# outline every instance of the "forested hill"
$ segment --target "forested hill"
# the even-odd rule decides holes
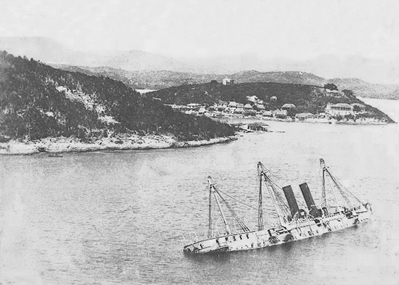
[[[5,52],[0,52],[0,136],[1,140],[24,138],[32,140],[47,137],[74,136],[87,140],[114,133],[135,133],[140,135],[155,134],[166,134],[175,136],[178,140],[185,140],[206,139],[215,137],[228,136],[234,134],[234,129],[226,124],[221,124],[204,117],[195,117],[176,112],[161,102],[144,97],[122,83],[106,77],[99,77],[56,69],[34,60],[14,56]]]
[[[263,72],[252,70],[243,71],[231,74],[199,74],[184,72],[179,72],[167,70],[131,71],[102,66],[103,67],[82,67],[63,65],[53,65],[54,67],[68,71],[75,71],[84,73],[89,75],[106,76],[122,82],[135,89],[160,89],[189,84],[200,84],[207,83],[213,80],[220,82],[226,77],[232,79],[237,83],[270,82],[322,86],[329,83],[335,84],[340,89],[348,89],[353,91],[356,96],[373,98],[394,99],[399,99],[399,85],[390,84],[374,84],[366,82],[356,78],[342,78],[326,79],[310,73],[295,71],[285,71]]]
[[[386,120],[388,122],[394,122],[388,116],[376,108],[366,104],[360,100],[356,98],[351,90],[334,90],[336,93],[319,86],[311,85],[291,84],[268,82],[245,83],[229,85],[225,85],[215,82],[201,84],[185,85],[163,89],[145,95],[150,98],[157,98],[166,104],[171,104],[184,105],[192,103],[198,103],[202,105],[211,105],[219,103],[222,101],[226,102],[231,101],[244,104],[248,102],[247,96],[254,96],[263,101],[266,110],[274,110],[279,109],[285,104],[295,104],[295,113],[304,113],[308,112],[316,114],[324,111],[328,103],[349,103],[347,104],[357,103],[365,105],[367,113],[372,117]]]
[[[329,100],[334,101],[335,98],[324,98],[320,87],[309,85],[274,83],[245,83],[230,85],[223,85],[219,83],[212,83],[189,85],[185,85],[163,89],[153,92],[147,94],[148,97],[155,97],[160,99],[167,104],[176,104],[180,105],[194,103],[211,105],[220,101],[234,101],[238,103],[247,103],[247,96],[256,96],[265,102],[270,102],[271,97],[276,96],[276,100],[273,104],[272,108],[280,108],[283,104],[288,103],[294,104],[303,111],[315,112],[320,111],[325,108],[326,102]],[[351,100],[345,97],[344,101],[347,102]]]

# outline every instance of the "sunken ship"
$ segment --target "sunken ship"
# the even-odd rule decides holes
[[[318,236],[358,225],[369,220],[372,213],[371,205],[360,200],[341,184],[332,174],[325,164],[324,159],[319,159],[322,171],[321,196],[321,205],[316,205],[307,183],[301,183],[299,187],[306,205],[305,209],[299,207],[291,185],[280,188],[271,178],[271,173],[260,161],[257,166],[259,182],[258,205],[257,210],[258,214],[257,229],[251,231],[239,217],[225,197],[232,197],[217,188],[210,177],[208,177],[209,195],[209,225],[207,237],[188,242],[182,250],[189,254],[202,254],[252,250],[286,243]],[[263,202],[263,193],[265,188],[268,192],[268,196],[272,201],[275,215],[278,221],[274,226],[265,228],[263,218],[264,209]],[[218,209],[224,228],[222,233],[215,230],[212,214],[214,208]],[[229,216],[237,229],[233,230],[227,218],[225,211],[229,211]],[[328,186],[333,186],[336,190],[328,194],[326,184],[328,180]],[[337,193],[341,196],[342,203],[338,204]],[[332,196],[334,203],[330,203],[326,196]],[[213,203],[217,204],[212,207]]]

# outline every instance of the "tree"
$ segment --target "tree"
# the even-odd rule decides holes
[[[349,98],[354,98],[355,96],[353,91],[351,90],[345,89],[341,91],[345,94],[343,95],[347,96]]]
[[[335,90],[339,91],[338,90],[338,89],[336,85],[332,83],[328,83],[324,85],[324,89]]]
[[[291,108],[287,110],[287,116],[292,117],[290,118],[295,118],[295,115],[299,112],[297,112],[296,108]]]

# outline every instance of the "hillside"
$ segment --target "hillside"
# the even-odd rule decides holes
[[[399,85],[379,84],[372,84],[361,80],[357,78],[335,78],[327,81],[336,85],[341,89],[348,89],[353,91],[356,96],[371,98],[388,99],[399,99]]]
[[[39,37],[0,37],[0,50],[5,50],[16,55],[31,57],[49,64],[60,64],[95,67],[103,66],[130,71],[160,71],[165,70],[185,73],[229,75],[246,70],[257,70],[263,72],[292,70],[316,74],[325,78],[351,78],[358,77],[370,82],[397,82],[397,74],[398,58],[393,57],[388,60],[384,60],[356,55],[342,55],[326,54],[305,60],[297,60],[285,58],[265,58],[253,53],[243,54],[196,57],[194,55],[178,58],[137,50],[84,51],[70,49],[61,41],[59,42],[49,38]],[[315,84],[308,82],[288,82],[286,83]],[[238,81],[242,83],[248,81]],[[346,88],[342,85],[341,89]],[[376,92],[380,94],[377,88]],[[385,97],[386,93],[382,92]]]
[[[333,63],[338,61],[329,55],[313,60],[312,64],[302,63],[291,63],[283,60],[274,62],[267,61],[263,63],[260,59],[249,56],[237,59],[233,57],[205,59],[198,61],[193,60],[189,61],[181,60],[137,50],[126,51],[86,52],[73,50],[54,40],[41,37],[0,37],[0,50],[7,50],[13,54],[36,59],[68,71],[76,71],[92,75],[103,75],[122,82],[133,88],[161,89],[184,84],[196,84],[205,83],[215,80],[220,81],[227,76],[239,83],[254,82],[269,82],[316,85],[322,86],[326,83],[333,83],[341,89],[350,89],[358,96],[372,98],[399,99],[399,85],[390,84],[372,84],[356,78],[340,78],[326,79],[308,72],[290,71],[277,71],[263,72],[252,70],[230,73],[225,71],[255,68],[259,70],[271,69],[300,70],[308,70],[319,75],[319,70],[324,69],[328,66],[335,66],[329,70],[334,71],[337,67]],[[367,62],[370,68],[377,63],[361,60],[362,63]],[[360,62],[352,57],[346,60],[358,64]],[[346,75],[346,69],[340,66],[341,75]],[[344,64],[339,59],[340,65]],[[363,71],[361,73],[372,74]]]
[[[53,68],[37,61],[19,57],[15,57],[5,52],[0,52],[0,135],[2,140],[13,139],[21,139],[34,140],[49,137],[77,137],[85,141],[89,141],[100,137],[123,133],[132,133],[140,135],[157,134],[162,134],[174,136],[179,140],[198,140],[233,135],[233,128],[225,124],[218,123],[207,118],[190,116],[174,111],[160,102],[143,97],[121,82],[102,76],[92,76],[77,72],[69,72]]]
[[[91,75],[100,75],[109,77],[123,82],[133,88],[138,88],[159,89],[188,84],[196,84],[207,83],[213,80],[220,82],[227,77],[234,80],[239,83],[267,82],[286,83],[294,84],[315,85],[323,86],[328,80],[309,73],[293,71],[276,72],[261,72],[253,70],[247,71],[243,71],[231,74],[201,74],[185,72],[177,72],[168,70],[136,71],[129,71],[121,69],[117,69],[108,67],[82,67],[63,65],[53,65],[54,67],[69,71],[77,71]]]
[[[105,66],[118,69],[133,70],[160,70],[164,69],[180,71],[186,69],[186,64],[172,58],[139,50],[90,51],[81,51],[71,49],[61,43],[51,39],[43,37],[0,37],[0,50],[5,50],[17,56],[24,56],[38,60],[48,64],[65,64],[77,66],[90,66],[88,67]]]
[[[295,104],[295,113],[311,113],[316,114],[324,111],[328,103],[347,103],[349,104],[358,103],[366,106],[366,112],[371,116],[391,122],[393,122],[386,114],[356,98],[350,90],[345,90],[338,96],[333,93],[330,94],[321,87],[312,85],[291,84],[270,82],[258,83],[245,83],[230,85],[223,85],[219,83],[211,83],[179,86],[163,89],[145,94],[149,98],[159,98],[163,103],[168,104],[186,105],[192,103],[197,103],[203,105],[212,105],[223,101],[227,102],[232,101],[245,104],[248,96],[254,96],[263,101],[267,110],[274,110],[279,109],[285,104]],[[277,100],[270,100],[275,96]]]
[[[265,82],[286,83],[291,84],[314,85],[322,86],[326,83],[325,79],[310,73],[295,71],[280,71],[270,72],[248,71],[243,71],[227,76],[235,80],[239,83]]]
[[[315,75],[311,73],[292,71],[261,72],[252,70],[239,72],[231,74],[201,74],[163,70],[159,71],[130,71],[106,67],[80,67],[64,65],[52,65],[55,67],[69,71],[77,71],[91,75],[100,75],[109,77],[122,82],[135,89],[145,88],[152,89],[159,89],[188,84],[198,84],[207,83],[214,79],[220,82],[226,77],[233,79],[238,83],[271,82],[322,86],[327,83],[332,83],[338,86],[340,90],[348,89],[353,91],[356,96],[372,98],[393,99],[399,99],[399,85],[372,84],[356,78],[342,78],[326,79]]]
[[[159,89],[191,83],[203,83],[211,81],[216,75],[204,74],[205,75],[183,72],[177,72],[168,70],[152,71],[129,71],[105,66],[97,67],[91,67],[87,66],[81,67],[56,64],[52,64],[53,67],[68,71],[75,71],[91,75],[102,76],[106,76],[124,83],[134,89]],[[221,79],[225,77],[218,75],[216,77]]]
[[[253,54],[246,54],[227,56],[212,56],[201,58],[178,58],[137,50],[86,51],[72,50],[62,43],[48,38],[40,37],[0,37],[0,50],[6,50],[13,54],[36,59],[48,64],[61,65],[70,72],[76,69],[83,73],[103,75],[123,82],[133,88],[160,89],[189,83],[194,84],[204,83],[214,80],[220,81],[226,76],[235,79],[238,83],[253,82],[270,82],[300,84],[321,85],[330,82],[335,84],[341,89],[349,89],[354,91],[356,96],[375,98],[399,99],[399,84],[373,84],[354,78],[355,76],[373,82],[396,82],[398,59],[393,58],[387,61],[353,55],[344,56],[330,55],[324,55],[304,61],[280,58],[263,59]],[[319,77],[313,74],[324,76]]]

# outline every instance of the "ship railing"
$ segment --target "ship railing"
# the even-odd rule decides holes
[[[190,233],[185,233],[181,234],[181,240],[186,243],[189,244],[194,243],[198,241],[206,239],[207,235],[207,233],[205,232],[188,232]]]
[[[214,231],[210,237],[207,232],[192,232],[181,234],[181,240],[187,244],[195,243],[198,242],[202,241],[219,237],[233,236],[238,235],[244,234],[248,234],[248,232],[238,232],[230,233],[224,232]]]
[[[194,243],[205,240],[214,238],[229,235],[225,232],[213,232],[211,237],[208,236],[208,232],[204,232],[206,231],[202,232],[192,232],[181,234],[181,238],[182,242],[184,242],[188,244]]]

